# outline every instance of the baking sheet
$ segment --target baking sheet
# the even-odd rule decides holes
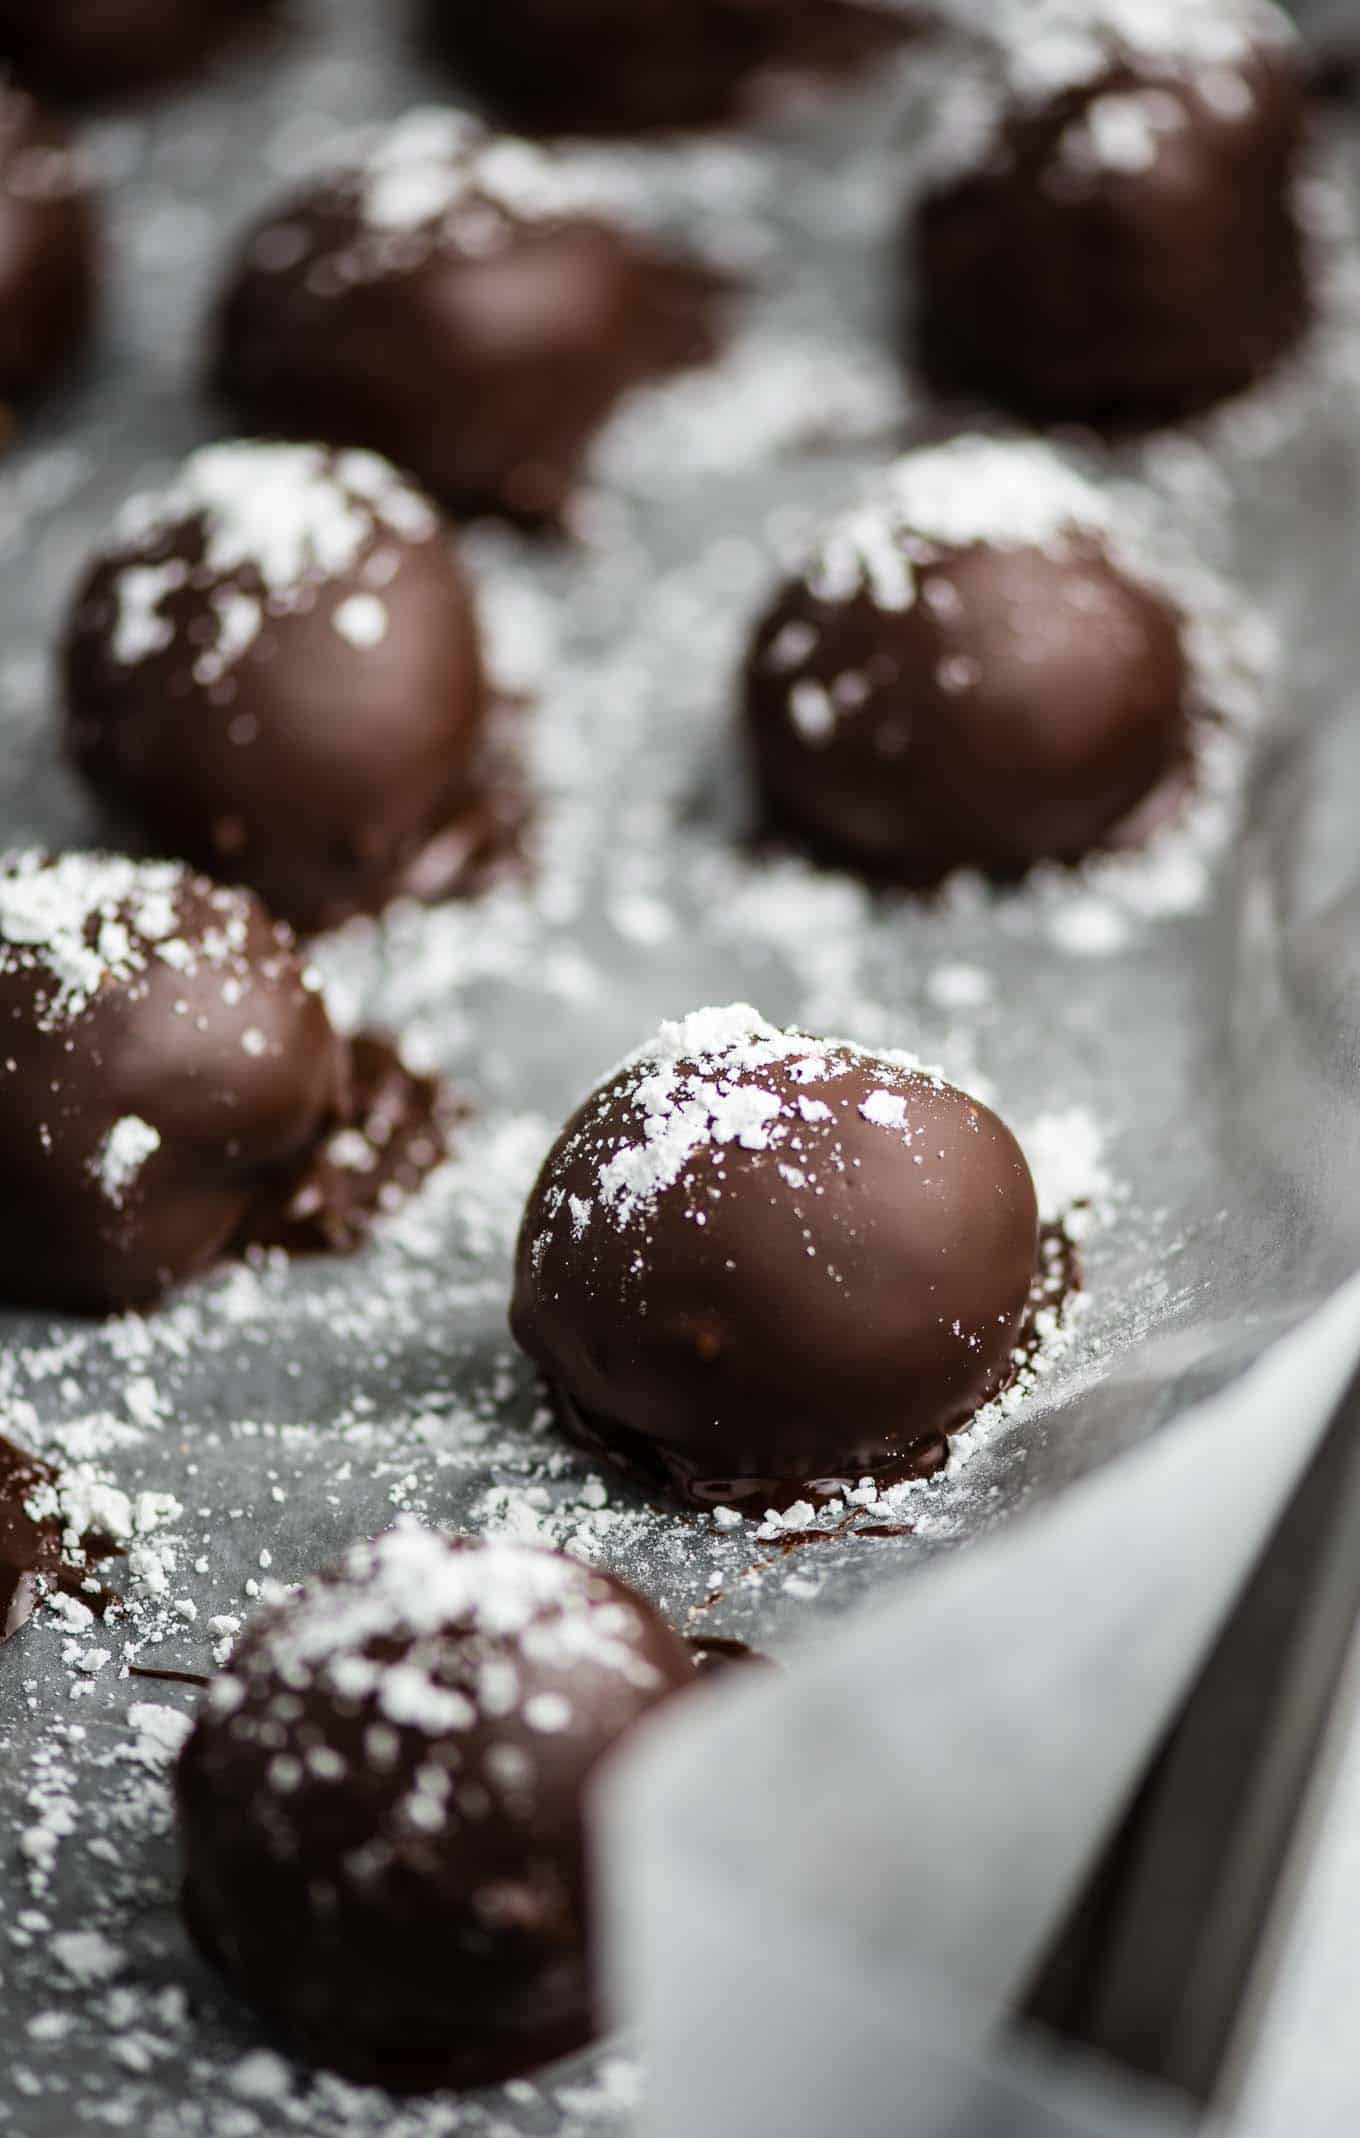
[[[1284,685],[1261,704],[1275,734],[1241,811],[1143,866],[1036,884],[1003,899],[967,882],[930,910],[744,850],[728,732],[731,663],[779,560],[893,448],[922,429],[891,358],[888,244],[932,96],[919,62],[837,111],[758,139],[622,154],[664,219],[691,229],[750,280],[733,349],[720,371],[641,399],[604,440],[575,548],[552,552],[490,529],[470,537],[504,677],[538,691],[531,733],[542,851],[536,877],[473,906],[400,914],[327,943],[318,954],[342,1013],[393,1023],[477,1105],[454,1162],[354,1265],[268,1263],[224,1272],[149,1319],[90,1325],[5,1315],[0,1424],[128,1493],[130,1614],[93,1632],[47,1615],[0,1653],[0,1991],[7,2017],[0,2120],[27,2138],[108,2126],[226,2138],[266,2131],[501,2134],[622,2128],[640,2081],[616,2046],[481,2101],[404,2104],[291,2070],[188,1951],[176,1918],[163,1772],[190,1696],[123,1674],[128,1664],[205,1669],[258,1597],[405,1509],[446,1524],[540,1536],[600,1558],[683,1619],[784,1655],[911,1569],[1151,1439],[1193,1399],[1225,1385],[1354,1266],[1360,1126],[1344,1078],[1353,1055],[1346,794],[1355,792],[1349,532],[1356,468],[1354,291],[1334,252],[1351,178],[1344,140],[1311,203],[1330,266],[1327,326],[1297,374],[1195,435],[1159,442],[1109,471],[1146,484],[1156,525],[1233,583],[1250,626],[1282,636]],[[989,1093],[1063,1188],[1095,1195],[1086,1309],[1039,1394],[910,1502],[911,1536],[782,1552],[748,1527],[727,1535],[662,1512],[561,1445],[503,1329],[509,1252],[524,1192],[548,1140],[583,1090],[666,1014],[743,997],[771,1016],[913,1049]],[[317,0],[291,36],[194,92],[90,130],[113,210],[111,309],[101,358],[0,464],[0,721],[8,758],[0,835],[56,843],[93,835],[85,804],[57,763],[47,648],[89,544],[124,499],[222,426],[198,390],[200,321],[235,231],[343,130],[431,98],[390,7]]]

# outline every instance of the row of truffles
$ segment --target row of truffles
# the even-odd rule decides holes
[[[1266,0],[1035,0],[1035,14],[1003,10],[996,37],[955,68],[930,176],[908,213],[903,292],[911,357],[945,396],[979,396],[1029,420],[1110,428],[1180,419],[1262,379],[1301,336],[1309,315],[1305,251],[1295,208],[1305,102],[1294,33]],[[488,130],[464,112],[419,109],[354,153],[354,159],[271,208],[243,239],[211,327],[211,387],[252,431],[372,448],[393,460],[455,512],[497,512],[528,523],[559,522],[598,429],[629,389],[712,357],[720,341],[725,283],[709,266],[660,242],[618,171]],[[88,326],[95,265],[91,205],[72,151],[26,97],[10,91],[0,105],[0,223],[11,229],[0,272],[0,391],[31,392],[78,346]]]
[[[145,1303],[261,1228],[265,1206],[300,1226],[295,1243],[344,1244],[357,1177],[324,1157],[377,1110],[388,1162],[419,1178],[405,1145],[439,1155],[430,1090],[385,1059],[377,1041],[338,1042],[275,906],[313,926],[416,886],[444,887],[434,861],[464,847],[485,693],[472,604],[433,506],[368,453],[260,445],[210,448],[193,459],[167,496],[139,506],[79,597],[66,653],[72,753],[107,802],[147,837],[269,892],[223,891],[177,862],[14,856],[0,868],[0,984],[9,1035],[0,1098],[0,1167],[14,1196],[46,1213],[0,1278],[10,1296],[94,1310]],[[747,718],[771,809],[864,865],[922,882],[966,859],[1005,872],[1043,854],[1067,859],[1150,818],[1193,777],[1192,664],[1178,612],[1125,562],[1106,500],[1040,445],[961,440],[898,466],[887,496],[838,525],[759,630],[747,673]],[[553,1374],[553,1316],[530,1277],[553,1271],[552,1238],[574,1259],[595,1198],[579,1180],[562,1191],[521,1275],[516,1324],[585,1429],[637,1422],[602,1398],[593,1372],[614,1353],[571,1302],[560,1340],[584,1346],[579,1368]],[[863,1396],[864,1448],[821,1448],[813,1428],[776,1462],[753,1409],[737,1465],[763,1478],[874,1466],[879,1414]],[[1024,1307],[1034,1256],[997,1309],[998,1357],[977,1337],[981,1377],[961,1384],[960,1416],[984,1400]],[[643,1081],[647,1136],[668,1164],[677,1154],[669,1116],[678,1105],[659,1064]],[[652,1425],[647,1397],[639,1426],[705,1477],[725,1475],[720,1445],[687,1447],[692,1425]],[[839,1062],[835,1100],[810,1091],[794,1125],[800,1150],[851,1095],[856,1078]],[[909,1100],[950,1113],[958,1096],[913,1081],[879,1091],[873,1110],[896,1119]],[[921,1357],[904,1362],[929,1411],[914,1439],[950,1429]],[[765,1085],[729,1107],[742,1150],[761,1148],[745,1110],[774,1104]],[[663,1359],[657,1383],[684,1412],[684,1376]],[[964,1107],[964,1148],[980,1153],[978,1110]],[[610,1207],[631,1221],[647,1201],[629,1191]],[[385,1181],[370,1153],[357,1176]],[[922,1153],[903,1146],[911,1181]]]
[[[63,652],[68,750],[119,837],[253,887],[277,916],[310,933],[405,895],[435,898],[482,881],[511,812],[517,768],[487,747],[489,690],[472,595],[436,506],[369,451],[236,442],[200,450],[163,494],[134,500],[77,593]],[[1041,861],[1074,862],[1096,849],[1137,845],[1192,792],[1210,685],[1195,656],[1193,621],[1160,582],[1111,497],[1043,443],[963,438],[904,458],[828,531],[756,625],[738,691],[745,742],[766,829],[868,877],[925,887],[963,866],[1006,879]]]
[[[351,1553],[253,1625],[205,1699],[177,1773],[185,1919],[196,1942],[294,2051],[354,2078],[400,2090],[490,2083],[575,2048],[595,2026],[586,1818],[600,1763],[643,1717],[695,1681],[694,1656],[649,1607],[612,1577],[546,1553],[402,1528]],[[1042,1258],[1035,1188],[1019,1144],[996,1115],[908,1057],[780,1030],[738,1004],[670,1024],[603,1083],[562,1131],[528,1200],[516,1260],[512,1329],[548,1379],[566,1429],[697,1504],[754,1507],[932,1473],[947,1459],[947,1438],[1013,1378],[1023,1360]]]
[[[566,1429],[704,1505],[772,1505],[940,1470],[949,1437],[1016,1377],[1044,1290],[1035,1186],[1016,1140],[993,1112],[911,1058],[779,1030],[742,1004],[669,1024],[597,1091],[563,1130],[528,1201],[516,1261],[511,1329],[551,1385]],[[227,1253],[252,1245],[346,1248],[432,1169],[446,1149],[449,1101],[378,1035],[340,1038],[290,933],[248,892],[220,887],[176,864],[94,854],[18,855],[0,861],[0,1191],[26,1218],[0,1241],[0,1297],[89,1313],[147,1306]]]
[[[489,2084],[574,2050],[598,2027],[590,1877],[592,1799],[604,1764],[653,1712],[694,1685],[698,1657],[647,1604],[613,1576],[548,1552],[444,1536],[408,1523],[347,1555],[255,1620],[205,1697],[175,1772],[185,1919],[194,1941],[290,2050],[353,2079],[402,2091]],[[779,1030],[742,1004],[670,1024],[607,1079],[562,1131],[528,1200],[517,1258],[513,1328],[550,1380],[568,1428],[701,1504],[755,1505],[931,1473],[947,1458],[947,1438],[1021,1366],[1042,1257],[1035,1189],[1019,1145],[996,1115],[909,1058]],[[0,1099],[0,1184],[25,1213],[26,1265],[36,1282],[157,1283],[176,1255],[194,1263],[286,1193],[344,1085],[347,1065],[308,976],[253,901],[163,865],[69,856],[0,869],[0,1010],[8,1059]],[[0,1639],[18,1631],[44,1593],[103,1594],[96,1567],[119,1546],[96,1529],[74,1543],[54,1472],[0,1439]]]

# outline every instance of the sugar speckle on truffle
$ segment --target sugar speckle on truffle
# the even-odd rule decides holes
[[[389,623],[388,611],[384,603],[371,593],[357,593],[349,596],[336,607],[333,619],[335,627],[342,637],[358,649],[369,650],[381,644],[387,635]]]
[[[91,1169],[108,1200],[118,1208],[122,1207],[133,1184],[146,1161],[161,1146],[161,1136],[156,1128],[136,1115],[126,1115],[113,1125],[97,1151]]]

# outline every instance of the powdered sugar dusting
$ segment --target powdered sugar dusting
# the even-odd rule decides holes
[[[177,863],[140,863],[119,855],[72,853],[52,859],[29,851],[0,857],[0,971],[35,970],[46,982],[35,1013],[42,1029],[53,1029],[82,1015],[105,983],[130,981],[157,959],[182,971],[203,962],[225,969],[240,960],[249,924],[249,904],[244,894],[208,885]],[[193,885],[209,899],[215,924],[189,941],[182,932],[182,896]]]
[[[853,1059],[872,1059],[849,1042],[818,1040],[800,1032],[779,1030],[746,1003],[703,1009],[663,1025],[656,1038],[631,1056],[620,1071],[641,1124],[636,1140],[620,1139],[599,1164],[597,1205],[618,1225],[627,1226],[679,1179],[698,1153],[733,1144],[750,1151],[799,1150],[804,1128],[828,1114],[825,1103],[787,1094],[775,1080],[765,1081],[763,1072],[781,1064],[795,1083],[834,1078]],[[860,1110],[872,1125],[901,1130],[907,1107],[906,1096],[885,1091],[875,1094]],[[575,1139],[609,1141],[608,1100]],[[894,1057],[900,1075],[922,1082],[940,1081],[904,1054]],[[574,1199],[571,1218],[579,1237],[590,1221],[591,1208]]]
[[[865,593],[884,611],[898,614],[912,607],[917,595],[916,563],[930,561],[920,544],[960,549],[980,542],[1007,549],[1040,548],[1061,553],[1075,534],[1105,534],[1113,518],[1108,497],[1043,441],[1003,441],[971,435],[900,459],[875,485],[870,497],[835,524],[819,546],[807,575],[818,600],[843,604]]]
[[[244,441],[208,446],[191,455],[166,490],[134,499],[123,509],[118,530],[120,564],[112,586],[117,607],[111,644],[115,661],[134,667],[172,646],[176,630],[162,609],[167,597],[190,584],[209,587],[216,639],[195,659],[194,679],[205,686],[217,683],[255,644],[264,620],[263,599],[276,614],[311,598],[316,589],[345,579],[384,535],[417,544],[437,536],[440,520],[429,501],[380,456],[366,451]],[[386,611],[376,596],[360,592],[337,605],[333,619],[338,633],[356,647],[373,647],[386,635]],[[202,532],[202,561],[192,569],[182,558],[145,562],[165,541],[196,525]]]
[[[531,1734],[553,1737],[580,1724],[570,1692],[577,1672],[615,1676],[639,1696],[662,1691],[662,1674],[644,1651],[649,1624],[610,1584],[575,1561],[503,1541],[469,1548],[407,1519],[375,1541],[353,1546],[335,1568],[308,1583],[247,1637],[228,1670],[209,1687],[205,1711],[235,1734],[277,1747],[267,1773],[280,1796],[291,1795],[301,1779],[301,1761],[322,1783],[343,1778],[346,1760],[315,1737],[314,1723],[299,1724],[298,1694],[314,1690],[348,1714],[363,1710],[374,1754],[395,1762],[398,1746],[383,1731],[412,1731],[432,1740],[456,1740],[483,1723],[520,1715]],[[491,1805],[482,1792],[450,1795],[445,1771],[426,1806],[407,1808],[423,1831],[437,1830],[458,1817],[486,1816]],[[514,1795],[534,1779],[531,1759],[492,1743],[478,1758],[490,1790]],[[416,1769],[418,1795],[431,1770]]]

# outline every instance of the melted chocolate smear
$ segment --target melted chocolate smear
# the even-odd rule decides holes
[[[205,1674],[168,1668],[134,1665],[128,1665],[128,1675],[132,1677],[205,1689],[212,1681]]]
[[[727,1637],[694,1635],[686,1637],[696,1672],[702,1678],[724,1675],[733,1668],[754,1665],[770,1668],[776,1667],[770,1658],[739,1640]]]
[[[99,1617],[116,1599],[111,1591],[92,1583],[91,1564],[115,1555],[119,1549],[109,1539],[90,1533],[75,1550],[67,1546],[60,1518],[50,1515],[34,1518],[26,1505],[40,1487],[56,1484],[58,1473],[51,1465],[0,1435],[0,1642],[8,1639],[30,1619],[45,1595],[54,1590],[77,1598]]]
[[[950,1459],[950,1436],[940,1432],[921,1437],[900,1454],[859,1475],[785,1479],[770,1477],[702,1478],[662,1444],[613,1423],[602,1433],[562,1390],[551,1387],[549,1393],[559,1424],[570,1439],[633,1479],[705,1513],[723,1505],[747,1512],[781,1511],[805,1500],[818,1510],[847,1498],[868,1476],[881,1492],[904,1482],[925,1480],[943,1473]],[[1013,1354],[1014,1370],[1007,1387],[1030,1366],[1042,1343],[1047,1325],[1082,1287],[1080,1253],[1061,1223],[1041,1228],[1036,1272]],[[911,1523],[857,1524],[854,1512],[833,1527],[782,1532],[779,1549],[853,1536],[889,1538],[912,1534]]]
[[[712,1478],[699,1476],[682,1459],[656,1441],[612,1423],[602,1434],[562,1390],[552,1388],[548,1391],[559,1423],[569,1438],[639,1483],[651,1488],[662,1487],[671,1503],[677,1500],[703,1513],[723,1505],[743,1510],[750,1517],[806,1500],[819,1509],[858,1487],[864,1476],[784,1479],[769,1477]],[[948,1439],[942,1434],[933,1434],[913,1444],[901,1456],[875,1467],[871,1476],[881,1486],[933,1476],[948,1463]],[[842,1532],[830,1530],[815,1534],[832,1535]]]
[[[394,1042],[383,1034],[369,1031],[351,1040],[348,1103],[299,1173],[264,1194],[233,1243],[235,1251],[279,1246],[291,1253],[351,1253],[365,1241],[377,1217],[393,1209],[416,1190],[447,1154],[453,1124],[466,1112],[437,1078],[419,1074],[406,1067]]]

